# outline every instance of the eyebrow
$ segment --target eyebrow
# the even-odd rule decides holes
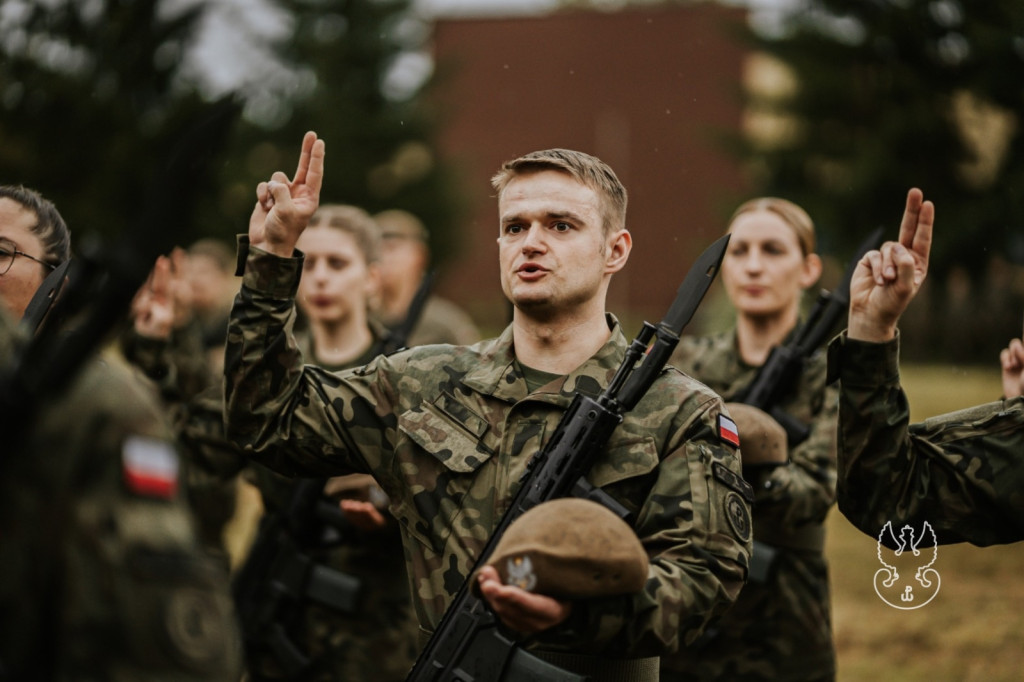
[[[578,214],[571,211],[549,211],[544,214],[545,218],[549,220],[554,219],[567,219],[573,222],[585,225],[586,221]],[[504,225],[517,222],[522,222],[524,219],[519,213],[501,218],[501,224]]]

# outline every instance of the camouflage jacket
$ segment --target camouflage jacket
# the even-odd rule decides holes
[[[199,547],[177,477],[178,456],[156,398],[114,352],[88,362],[66,392],[49,398],[36,414],[26,435],[15,447],[5,446],[0,467],[0,679],[75,680],[237,680],[240,673],[240,644],[225,573]],[[0,314],[0,358],[9,358],[12,331]]]
[[[748,468],[743,473],[754,486],[754,551],[776,551],[766,580],[748,581],[734,607],[721,618],[712,635],[662,662],[662,680],[829,680],[835,677],[835,654],[832,636],[827,565],[823,554],[824,520],[835,501],[837,392],[825,385],[826,357],[822,351],[808,359],[796,390],[783,401],[781,408],[811,428],[808,438],[789,451],[789,463],[785,466]],[[704,337],[684,337],[672,359],[675,365],[719,393],[727,402],[753,380],[758,368],[744,364],[738,353],[735,330]]]
[[[229,435],[260,459],[282,472],[327,476],[356,470],[373,474],[391,499],[391,512],[399,520],[414,589],[414,601],[422,628],[433,628],[471,570],[477,556],[512,497],[529,458],[541,447],[577,390],[594,393],[608,381],[622,357],[626,342],[616,323],[610,341],[579,369],[529,395],[514,356],[509,329],[500,338],[467,347],[427,345],[378,359],[364,367],[335,375],[303,364],[290,330],[302,256],[283,260],[249,246],[243,285],[231,314],[226,361],[226,422]],[[616,431],[606,449],[597,454],[589,479],[637,514],[635,529],[650,556],[649,579],[640,595],[578,602],[570,619],[541,638],[545,647],[622,657],[659,655],[697,637],[709,619],[733,602],[745,578],[749,551],[749,509],[741,491],[750,493],[738,475],[739,453],[718,439],[719,397],[669,367]]]
[[[829,373],[840,380],[838,498],[840,511],[863,532],[876,538],[887,521],[919,527],[925,520],[934,528],[939,544],[966,542],[981,546],[1024,540],[1024,422],[1024,398],[996,401],[910,425],[908,401],[900,386],[898,363],[899,339],[881,345],[851,340],[844,334],[833,341],[829,351]]]

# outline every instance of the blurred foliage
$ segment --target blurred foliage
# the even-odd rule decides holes
[[[290,103],[291,112],[286,121],[269,129],[243,120],[231,145],[236,165],[226,166],[222,210],[232,233],[243,231],[255,199],[254,186],[277,170],[293,173],[303,132],[314,129],[327,145],[322,201],[355,204],[373,213],[397,207],[418,215],[429,227],[436,261],[443,261],[455,253],[453,230],[463,209],[453,171],[439,163],[434,144],[435,122],[423,96],[429,83],[393,83],[397,64],[423,46],[430,28],[410,13],[411,0],[275,0],[295,21],[290,40],[280,48],[280,56],[299,73],[312,73],[312,86]]]
[[[753,95],[752,112],[774,122],[775,134],[752,138],[743,150],[764,190],[794,199],[815,216],[826,241],[846,255],[865,231],[884,224],[895,234],[908,187],[919,186],[937,205],[938,223],[933,255],[935,271],[943,273],[956,263],[980,274],[993,252],[1024,262],[1024,91],[1020,77],[1024,70],[1024,4],[1016,0],[807,0],[788,17],[784,34],[753,38],[756,46],[785,63],[795,80],[790,88],[781,82]]]
[[[199,81],[208,64],[187,70],[189,51],[214,3],[137,0],[4,0],[0,33],[0,182],[29,185],[55,202],[76,233],[94,231],[113,236],[138,215],[153,168],[171,155],[180,128],[210,106],[209,100],[223,94]],[[315,129],[329,144],[322,201],[354,203],[372,211],[402,207],[420,215],[430,226],[436,249],[448,253],[459,203],[452,173],[438,164],[433,145],[431,116],[420,103],[424,79],[395,83],[395,66],[423,45],[430,31],[410,13],[410,0],[266,0],[270,21],[289,28],[285,37],[263,47],[280,71],[289,74],[284,87],[261,89],[262,104],[276,96],[276,116],[240,116],[230,132],[209,149],[209,170],[194,179],[201,196],[195,219],[182,219],[176,241],[183,246],[205,235],[228,239],[245,230],[255,198],[255,184],[278,170],[293,174],[303,132]],[[252,112],[253,89],[240,83],[235,92],[238,109]],[[250,12],[254,6],[218,3],[218,11]],[[244,34],[244,26],[228,23],[222,30]],[[248,57],[222,51],[220,58],[236,60]]]
[[[766,56],[751,87],[745,134],[736,140],[737,150],[749,165],[758,192],[786,197],[804,206],[817,222],[822,251],[846,259],[867,230],[883,225],[888,239],[896,237],[908,188],[918,186],[936,205],[936,230],[932,253],[930,297],[915,302],[917,329],[906,319],[907,337],[926,357],[986,361],[1020,330],[1021,290],[1007,289],[1007,263],[1024,264],[1024,6],[1020,0],[804,0],[786,18],[780,31],[748,36],[753,46]],[[956,349],[934,341],[952,328],[962,330],[959,335],[992,336],[991,344],[963,338]],[[957,317],[949,313],[949,297],[958,297]]]
[[[121,233],[140,217],[154,177],[170,158],[182,130],[204,115],[210,105],[175,79],[177,65],[201,12],[198,7],[168,16],[159,15],[155,3],[130,0],[108,0],[104,2],[4,2],[0,25],[0,182],[25,185],[37,189],[56,204],[76,235],[97,234],[109,237]],[[195,185],[200,187],[208,181],[209,162],[220,151],[211,146],[205,167],[196,167]],[[200,200],[212,206],[212,196]]]

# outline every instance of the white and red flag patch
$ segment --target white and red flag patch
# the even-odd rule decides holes
[[[723,442],[730,444],[735,447],[739,447],[740,443],[738,429],[734,421],[724,415],[718,414],[718,431],[719,439]]]
[[[123,477],[128,490],[141,496],[168,499],[173,498],[177,491],[180,464],[178,454],[170,443],[162,440],[140,436],[129,436],[124,442],[122,449]]]

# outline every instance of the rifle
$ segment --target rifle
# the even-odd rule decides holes
[[[622,362],[606,388],[596,399],[577,393],[544,447],[529,461],[513,501],[477,559],[471,575],[488,560],[505,530],[523,513],[544,501],[573,495],[598,501],[609,506],[625,520],[629,516],[624,508],[584,479],[595,454],[601,451],[614,430],[657,379],[679,341],[679,335],[692,316],[717,273],[729,239],[729,234],[716,241],[698,258],[678,290],[676,298],[662,322],[656,326],[644,321],[642,330],[627,349]],[[406,682],[497,682],[510,675],[519,680],[544,680],[562,682],[581,682],[587,678],[554,666],[523,650],[481,599],[474,595],[466,580],[461,587],[408,676]]]
[[[265,515],[247,558],[233,580],[232,589],[247,654],[250,660],[266,657],[275,661],[285,679],[298,679],[314,662],[296,643],[290,633],[300,630],[306,605],[315,603],[336,613],[351,616],[360,612],[362,599],[362,580],[319,562],[312,552],[351,541],[355,531],[337,504],[324,495],[325,478],[298,479],[289,487],[285,504]],[[404,348],[409,335],[418,321],[430,291],[434,273],[428,272],[422,280],[402,322],[376,343],[375,354],[387,354]],[[258,671],[249,671],[257,677]]]
[[[359,611],[361,580],[319,563],[309,553],[309,549],[325,547],[324,539],[327,529],[334,531],[343,542],[351,527],[340,508],[323,495],[325,478],[299,479],[291,485],[286,503],[279,509],[264,516],[248,557],[233,581],[232,589],[247,655],[250,660],[264,654],[276,661],[286,679],[295,679],[310,667],[312,659],[293,642],[289,631],[299,624],[306,603],[316,603],[339,613],[353,614]]]
[[[830,337],[834,335],[842,317],[848,314],[851,279],[859,261],[869,251],[881,245],[883,231],[880,226],[860,244],[838,285],[833,291],[821,290],[805,322],[795,333],[787,344],[774,347],[765,362],[758,370],[751,383],[732,398],[731,402],[739,402],[759,408],[772,416],[785,429],[790,448],[797,445],[807,438],[811,429],[782,410],[780,406],[781,399],[793,390],[803,370],[805,360]]]

